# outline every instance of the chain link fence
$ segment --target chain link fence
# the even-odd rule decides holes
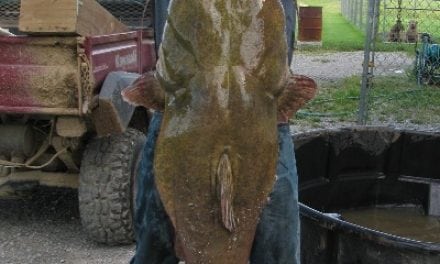
[[[435,39],[440,40],[440,1],[436,0],[380,0],[381,4],[379,9],[381,23],[380,27],[381,29],[379,33],[383,41],[394,42],[399,42],[414,43],[421,39],[416,35],[419,33],[428,33]]]
[[[381,40],[385,42],[402,42],[413,43],[417,41],[417,33],[422,32],[435,34],[433,37],[437,39],[440,37],[439,33],[440,25],[440,1],[436,0],[379,0],[377,4],[379,8],[375,18],[376,29],[375,30]],[[366,32],[368,23],[369,11],[368,5],[370,0],[341,0],[341,12],[346,20],[363,32]]]
[[[369,23],[366,33],[366,46],[371,47],[371,51],[366,48],[364,65],[368,64],[368,70],[364,70],[363,74],[365,85],[365,99],[361,96],[360,100],[359,123],[366,123],[369,116],[374,118],[377,110],[389,108],[390,100],[395,100],[391,103],[399,106],[389,112],[383,121],[402,121],[420,123],[440,123],[440,108],[437,108],[440,103],[440,88],[440,52],[439,45],[434,43],[440,34],[440,1],[430,0],[370,0],[369,7]],[[390,90],[394,91],[390,95]]]
[[[333,49],[325,46],[326,39],[322,48],[316,48],[312,51],[298,49],[295,54],[292,68],[294,72],[310,76],[316,80],[320,87],[317,97],[298,113],[296,124],[304,122],[319,127],[327,127],[337,123],[404,126],[423,126],[440,128],[440,48],[438,44],[440,40],[440,0],[328,0],[339,4],[339,15],[363,35],[364,49],[354,50]],[[324,36],[342,34],[333,27],[336,23],[324,24]],[[304,0],[305,4],[317,2]],[[323,8],[324,16],[329,9]]]
[[[369,15],[372,19],[373,27],[372,39],[370,41],[376,43],[373,49],[376,52],[374,57],[375,67],[374,71],[376,75],[387,75],[404,72],[417,74],[418,84],[436,84],[440,81],[439,76],[438,69],[440,65],[440,51],[438,46],[434,44],[440,40],[440,1],[436,0],[375,0],[375,13],[370,15],[368,5],[371,0],[341,0],[341,12],[348,21],[359,28],[363,32],[367,32],[368,21]]]
[[[360,30],[363,32],[366,32],[368,21],[368,4],[369,0],[342,0],[341,3],[341,12],[344,17],[347,21],[349,21]]]
[[[97,0],[98,2],[118,19],[132,29],[147,28],[152,26],[152,10],[151,1],[146,9],[145,6],[146,0]],[[0,0],[0,26],[4,28],[16,29],[18,26],[18,21],[20,10],[20,0]]]
[[[19,12],[20,6],[20,1],[14,0],[0,0],[0,26],[4,27],[5,28],[13,28],[17,27],[18,23]]]

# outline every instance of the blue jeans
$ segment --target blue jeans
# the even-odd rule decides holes
[[[154,33],[155,39],[156,51],[158,51],[158,49],[162,40],[164,29],[168,13],[168,7],[171,0],[154,0],[153,2],[154,16]]]
[[[295,37],[296,23],[296,0],[281,0],[282,4],[284,8],[286,24],[286,35],[288,47],[288,65],[291,65],[292,58],[294,46]]]
[[[297,175],[293,144],[288,124],[278,126],[279,157],[277,167],[277,179],[270,197],[270,201],[264,209],[259,224],[257,228],[250,259],[252,264],[300,264],[299,253],[299,213],[298,206]],[[174,251],[174,230],[161,202],[155,183],[153,172],[154,148],[163,114],[156,112],[151,121],[137,179],[138,190],[136,201],[135,229],[137,245],[135,255],[131,262],[133,264],[158,264],[179,263]]]
[[[277,166],[276,179],[273,189],[270,195],[270,201],[263,210],[256,232],[250,259],[250,263],[255,264],[300,264],[300,233],[299,216],[298,193],[298,178],[295,159],[293,142],[288,124],[278,125],[278,133],[279,155]]]
[[[137,181],[137,189],[135,215],[134,221],[136,245],[136,253],[130,263],[135,264],[174,264],[179,262],[174,252],[174,240],[173,227],[160,199],[155,183],[153,171],[154,150],[162,118],[162,113],[156,112],[151,119],[147,135],[147,140],[143,150],[142,157],[138,172]]]

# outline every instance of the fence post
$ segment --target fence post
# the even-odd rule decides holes
[[[382,41],[387,41],[387,37],[386,20],[387,15],[388,17],[387,11],[388,7],[387,6],[387,0],[382,0],[383,2],[383,6],[382,23],[382,33],[383,31]]]
[[[353,23],[357,28],[358,26],[358,3],[360,2],[356,1],[355,0],[354,7],[354,18]]]
[[[374,65],[369,64],[372,62],[371,57],[371,52],[374,45],[374,35],[376,15],[377,8],[376,1],[380,0],[369,0],[369,8],[367,24],[366,36],[364,48],[364,53],[363,68],[361,88],[360,95],[359,105],[358,118],[357,123],[360,125],[365,125],[367,120],[368,102],[368,91],[371,85],[371,80],[373,76],[372,72]]]
[[[345,5],[344,0],[341,0],[341,4],[340,5],[341,9],[341,13],[344,18],[345,14],[345,11],[344,6],[345,8],[344,3]]]
[[[362,0],[359,0],[358,2],[358,6],[357,10],[358,14],[358,29],[361,29],[362,27]]]

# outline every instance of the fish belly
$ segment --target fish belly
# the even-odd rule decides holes
[[[155,169],[157,186],[162,200],[175,228],[177,250],[180,257],[188,263],[232,263],[247,263],[260,214],[274,183],[275,177],[277,154],[277,147],[276,124],[272,124],[273,129],[261,129],[261,127],[268,128],[267,124],[255,125],[251,127],[243,127],[237,130],[230,130],[219,127],[211,122],[183,134],[169,136],[164,133],[160,133],[156,150]],[[163,131],[165,131],[170,119],[165,113]],[[222,179],[222,170],[226,172],[228,177],[225,183]],[[228,228],[225,224],[224,217],[234,224]],[[226,191],[226,197],[222,197]]]

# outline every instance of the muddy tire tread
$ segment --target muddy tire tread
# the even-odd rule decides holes
[[[134,235],[133,231],[132,200],[131,184],[132,180],[133,162],[136,162],[136,157],[137,145],[145,143],[145,137],[141,132],[134,129],[129,128],[126,132],[120,135],[92,139],[89,143],[84,153],[80,170],[79,199],[79,205],[81,220],[83,227],[87,232],[90,238],[98,242],[111,245],[120,244],[128,244],[133,242]]]

